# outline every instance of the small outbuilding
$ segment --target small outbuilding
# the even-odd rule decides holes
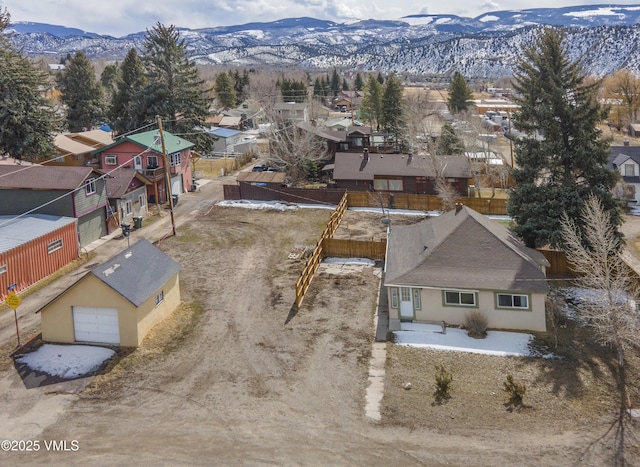
[[[79,247],[77,233],[77,219],[69,217],[38,214],[21,216],[0,216],[0,300],[6,295],[8,288],[17,291],[24,289],[53,273],[78,257]]]
[[[92,270],[38,311],[41,315],[42,340],[46,342],[71,343],[81,342],[109,344],[131,347],[138,346],[151,329],[175,310],[180,303],[179,275],[180,265],[146,240],[142,239],[101,265]]]

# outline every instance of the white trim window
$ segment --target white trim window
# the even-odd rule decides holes
[[[181,162],[181,157],[179,152],[170,155],[170,166],[174,167],[176,166],[180,166]]]
[[[140,195],[138,197],[138,201],[141,209],[142,208],[146,205],[146,195]]]
[[[105,158],[105,165],[109,165],[113,166],[117,165],[117,155],[106,155]]]
[[[496,298],[497,308],[524,309],[529,309],[529,296],[525,294],[517,294],[497,293]]]
[[[421,310],[421,290],[419,289],[414,289],[416,288],[412,289],[413,295],[413,305],[415,310]]]
[[[94,178],[90,178],[86,180],[85,185],[85,194],[87,195],[91,195],[96,193],[96,179]]]
[[[391,308],[396,309],[398,308],[398,289],[394,287],[395,288],[391,288]]]
[[[635,165],[636,164],[630,163],[625,163],[624,166],[624,176],[636,176]]]
[[[6,273],[8,269],[8,265],[6,263],[2,265],[0,265],[0,275],[2,275]]]
[[[473,307],[477,306],[477,300],[475,292],[455,290],[443,290],[444,298],[444,304],[451,306],[466,306]]]
[[[62,249],[63,245],[62,239],[58,239],[48,244],[47,248],[48,250],[48,254],[50,254],[56,251]]]
[[[158,168],[158,157],[155,155],[147,155],[147,168]]]
[[[157,306],[164,301],[164,293],[165,292],[161,291],[157,294],[155,302]]]

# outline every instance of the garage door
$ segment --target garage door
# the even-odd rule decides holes
[[[79,307],[73,306],[73,317],[75,341],[116,344],[120,344],[118,314],[116,308],[88,307]]]
[[[78,227],[81,246],[85,246],[107,234],[106,213],[105,208],[101,208],[83,216],[78,219]]]

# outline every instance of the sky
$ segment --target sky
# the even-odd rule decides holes
[[[0,6],[7,9],[13,22],[22,21],[37,22],[76,28],[89,32],[119,37],[132,33],[146,31],[158,23],[194,29],[209,27],[237,25],[253,22],[269,22],[286,18],[305,17],[342,22],[364,19],[398,19],[404,16],[419,14],[452,14],[460,16],[475,17],[489,11],[602,4],[603,0],[582,1],[552,0],[459,0],[455,2],[442,2],[418,0],[376,0],[364,2],[351,2],[343,0],[122,0],[93,1],[80,0],[0,0]],[[639,4],[640,0],[615,1],[620,5]]]

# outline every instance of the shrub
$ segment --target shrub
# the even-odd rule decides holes
[[[464,328],[468,331],[468,336],[475,338],[485,338],[487,334],[488,320],[485,315],[484,315],[478,311],[473,311],[465,316]]]
[[[510,373],[503,384],[503,389],[508,396],[508,400],[507,405],[512,409],[516,409],[522,407],[524,402],[524,396],[526,392],[526,387],[524,384],[516,382]]]
[[[447,371],[444,365],[435,365],[436,373],[435,377],[436,381],[436,390],[434,394],[436,403],[440,404],[444,401],[449,400],[451,397],[450,393],[451,389],[451,384],[453,380],[451,373]]]

